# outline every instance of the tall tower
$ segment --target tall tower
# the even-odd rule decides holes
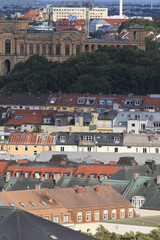
[[[120,0],[119,11],[119,17],[122,18],[122,13],[123,9],[122,11],[123,5],[123,0]]]

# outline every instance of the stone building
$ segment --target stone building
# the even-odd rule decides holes
[[[11,71],[16,63],[25,61],[34,54],[41,55],[45,56],[48,60],[53,61],[58,61],[62,62],[71,56],[75,56],[82,52],[93,52],[100,47],[107,46],[115,46],[119,47],[124,46],[134,46],[140,49],[145,50],[145,32],[144,27],[136,25],[137,26],[130,27],[130,34],[129,41],[105,41],[92,39],[88,39],[86,34],[83,32],[78,32],[72,29],[62,30],[64,31],[46,30],[37,30],[29,28],[29,24],[27,20],[0,20],[0,75],[7,74]]]

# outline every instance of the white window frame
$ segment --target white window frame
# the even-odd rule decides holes
[[[82,212],[78,212],[77,215],[77,220],[78,222],[82,222]]]
[[[103,213],[103,218],[104,220],[108,219],[108,210],[104,210]]]
[[[112,219],[116,219],[117,214],[116,209],[112,209]]]
[[[91,221],[91,211],[87,211],[86,214],[86,221]]]
[[[120,217],[123,218],[125,217],[125,209],[123,208],[124,209],[120,209]]]
[[[96,210],[95,213],[95,220],[99,220],[99,210]]]
[[[64,223],[68,223],[69,221],[69,215],[64,215]]]
[[[54,223],[59,223],[59,216],[57,215],[55,216],[54,217]]]

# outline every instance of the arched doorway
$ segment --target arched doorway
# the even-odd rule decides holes
[[[5,74],[9,74],[11,70],[11,65],[10,60],[6,59],[5,62]]]

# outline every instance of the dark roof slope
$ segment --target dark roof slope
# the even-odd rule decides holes
[[[16,240],[29,240],[27,239],[36,240],[47,240],[51,239],[64,240],[69,240],[73,239],[78,240],[94,240],[95,238],[88,236],[77,231],[75,231],[52,222],[27,212],[18,209],[7,207],[0,207],[0,239],[4,239],[9,240],[9,239]]]

